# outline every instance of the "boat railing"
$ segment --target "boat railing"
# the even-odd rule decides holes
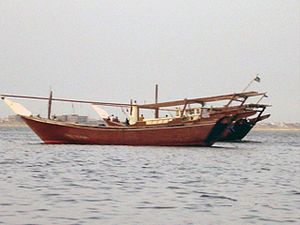
[[[153,125],[162,124],[166,124],[172,121],[174,119],[170,117],[165,117],[167,118],[156,118],[146,119],[142,120],[147,124],[145,125]]]

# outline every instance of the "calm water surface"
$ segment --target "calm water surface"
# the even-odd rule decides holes
[[[213,148],[187,147],[136,147],[114,146],[62,145],[44,145],[28,128],[0,128],[0,224],[144,224],[286,224],[300,224],[300,132],[251,132],[243,143],[217,143]]]

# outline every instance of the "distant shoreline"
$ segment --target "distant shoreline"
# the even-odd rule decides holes
[[[254,131],[300,131],[300,128],[255,128],[255,127],[251,130]]]
[[[0,123],[0,127],[29,127],[24,123]]]

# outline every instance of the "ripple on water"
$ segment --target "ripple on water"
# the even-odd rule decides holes
[[[202,198],[219,199],[222,199],[232,201],[237,201],[237,200],[232,198],[223,196],[212,195],[206,194],[201,195]]]

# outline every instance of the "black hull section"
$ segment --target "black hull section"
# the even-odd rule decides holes
[[[221,141],[239,141],[241,140],[249,133],[256,123],[252,121],[248,121],[247,119],[243,119],[236,121],[229,129],[228,127],[229,131],[226,137],[222,138]]]
[[[234,119],[236,117],[230,117],[232,118],[226,117],[224,117],[217,122],[214,127],[209,134],[205,141],[205,143],[209,146],[210,146],[214,143],[219,140],[222,135],[222,134],[230,125]]]
[[[270,117],[270,114],[265,114],[267,115],[259,116],[256,118],[249,119],[245,118],[237,120],[234,124],[230,125],[224,132],[222,136],[219,140],[220,141],[239,141],[243,139],[251,130],[256,124],[258,122],[266,119]]]

